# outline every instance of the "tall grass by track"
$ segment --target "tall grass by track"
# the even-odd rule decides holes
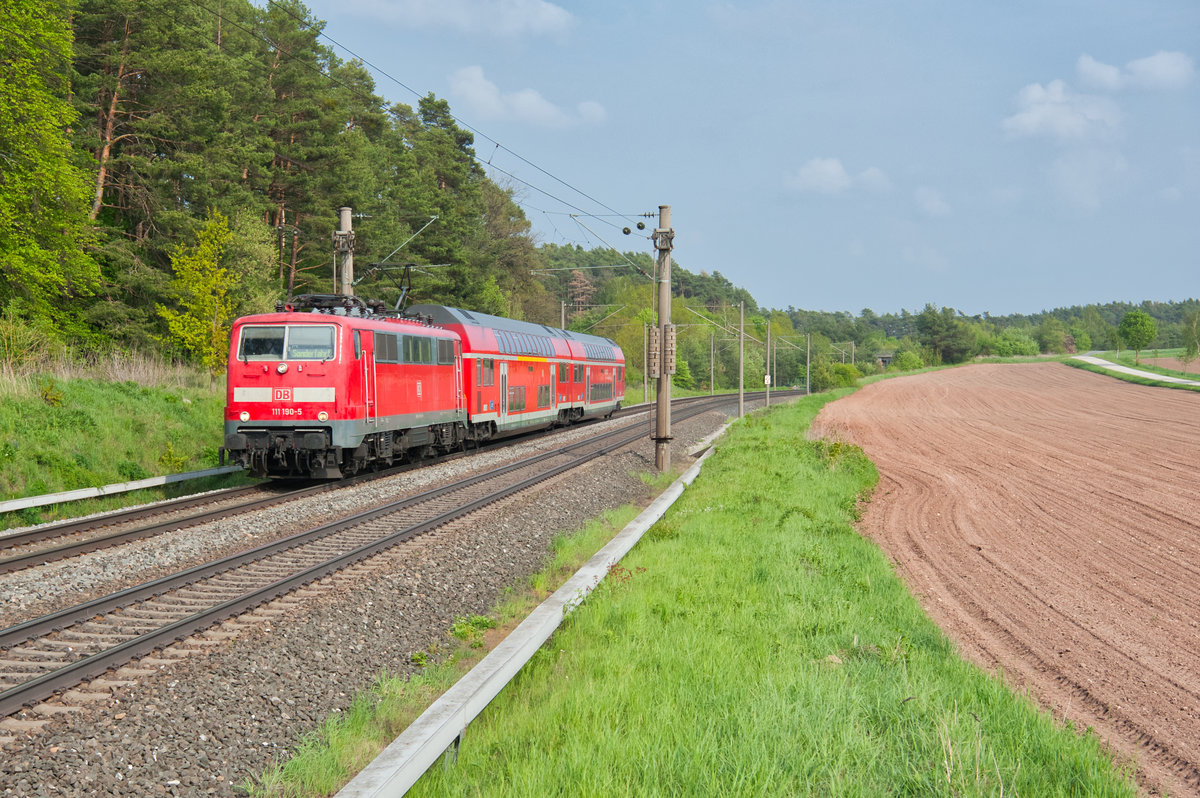
[[[41,364],[41,370],[7,370],[0,378],[0,500],[136,480],[217,465],[217,452],[223,433],[223,384],[213,385],[207,376],[151,358],[113,355],[83,363],[67,360]],[[221,486],[245,479],[238,475],[61,505],[0,514],[0,530]]]
[[[939,795],[1136,796],[1129,773],[1114,765],[1091,733],[1077,734],[962,659],[901,584],[882,553],[853,529],[859,508],[876,481],[875,469],[857,447],[806,439],[809,424],[822,405],[842,393],[810,397],[737,424],[690,488],[466,732],[456,764],[430,769],[411,795],[637,795]],[[325,795],[292,782],[275,784],[262,795]],[[388,700],[376,697],[377,712],[388,716]],[[300,757],[289,764],[299,773],[307,769]],[[320,739],[310,738],[306,745],[329,750]]]
[[[739,423],[682,498],[466,734],[456,767],[432,769],[411,794],[434,795],[1136,795],[1135,788],[1090,735],[1079,736],[962,659],[905,589],[880,551],[853,529],[859,503],[877,481],[874,468],[857,447],[805,439],[809,423],[828,396],[818,396]]]

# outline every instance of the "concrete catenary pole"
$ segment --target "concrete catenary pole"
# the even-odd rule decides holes
[[[339,228],[334,234],[335,252],[341,259],[339,294],[347,296],[353,295],[354,267],[353,259],[354,237],[352,230],[352,208],[342,206],[339,210]]]
[[[708,338],[708,395],[713,396],[716,391],[716,335],[709,331]]]
[[[744,417],[744,352],[745,336],[744,327],[745,323],[744,316],[744,301],[740,302],[739,319],[739,369],[738,392],[738,412],[739,418]]]
[[[811,393],[810,388],[810,377],[811,371],[810,367],[811,355],[811,332],[806,335],[806,370],[805,391],[805,395],[809,395]]]
[[[770,316],[768,313],[766,336],[764,369],[766,373],[765,378],[765,405],[769,407],[770,403],[770,394],[772,377],[771,358]]]
[[[659,472],[667,472],[671,466],[670,450],[671,432],[670,400],[671,392],[671,372],[675,369],[669,368],[668,348],[671,338],[670,253],[673,247],[674,232],[670,225],[670,205],[659,205],[660,217],[659,224],[653,235],[658,257],[658,315],[660,352],[655,436],[656,446],[656,467]]]

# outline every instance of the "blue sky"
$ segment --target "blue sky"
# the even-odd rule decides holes
[[[1016,0],[785,2],[466,0],[306,0],[330,38],[373,64],[379,92],[390,100],[415,105],[417,97],[391,79],[448,100],[456,117],[485,136],[475,139],[479,158],[525,182],[511,183],[542,241],[650,252],[650,241],[618,231],[631,217],[671,204],[676,260],[692,272],[718,271],[768,307],[879,313],[919,310],[928,302],[969,313],[1032,313],[1056,307],[1119,300],[1180,300],[1200,296],[1200,3],[1195,0]]]

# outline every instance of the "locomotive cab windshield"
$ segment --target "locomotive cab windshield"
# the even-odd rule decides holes
[[[331,325],[288,325],[248,326],[242,328],[238,359],[244,362],[268,360],[331,360],[334,356],[335,327]]]

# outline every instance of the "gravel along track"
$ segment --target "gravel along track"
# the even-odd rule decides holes
[[[1023,365],[977,365],[878,382],[823,409],[812,433],[860,444],[878,467],[881,479],[860,527],[886,551],[913,592],[966,656],[1023,688],[1078,728],[1093,727],[1120,759],[1136,762],[1144,789],[1177,795],[1200,795],[1200,500],[1196,488],[1200,457],[1200,394],[1134,385],[1055,363]]]
[[[647,497],[647,490],[637,474],[654,468],[653,442],[646,437],[639,444],[556,478],[532,495],[507,500],[484,517],[451,525],[329,579],[331,589],[300,592],[111,674],[68,700],[0,722],[0,795],[229,796],[243,779],[260,772],[332,712],[339,712],[382,671],[411,672],[410,655],[443,640],[455,617],[488,611],[504,589],[541,567],[554,533],[575,528],[609,508]],[[123,546],[120,553],[89,554],[86,574],[64,561],[0,577],[0,600],[4,626],[10,625],[10,608],[36,614],[172,570],[302,527],[344,511],[360,510],[400,494],[416,491],[547,448],[559,446],[588,431],[579,430],[267,510],[249,519],[233,519]],[[724,413],[710,412],[673,426],[675,460],[684,461],[687,447],[728,420]]]

